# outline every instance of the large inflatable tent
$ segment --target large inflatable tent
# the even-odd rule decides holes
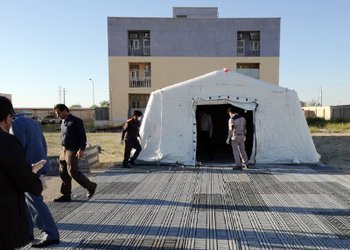
[[[247,134],[246,145],[250,163],[318,163],[320,157],[316,150],[311,136],[296,92],[292,90],[275,85],[225,69],[216,71],[152,92],[146,108],[140,130],[142,151],[138,159],[145,162],[163,164],[179,163],[187,165],[195,165],[201,155],[205,155],[205,151],[201,154],[200,141],[198,137],[198,110],[203,110],[212,116],[214,131],[212,146],[215,150],[214,161],[219,161],[223,158],[229,159],[228,162],[233,161],[232,152],[229,145],[225,145],[229,117],[226,111],[228,107],[235,107],[247,120]],[[223,152],[228,152],[226,157]]]

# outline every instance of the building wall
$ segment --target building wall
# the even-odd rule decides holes
[[[124,121],[128,115],[128,94],[150,94],[152,91],[205,74],[217,70],[228,68],[232,70],[236,70],[236,63],[240,62],[257,62],[261,64],[260,73],[260,79],[264,81],[278,85],[279,75],[279,58],[275,57],[248,57],[216,58],[210,57],[206,58],[176,57],[109,57],[109,76],[111,87],[110,97],[112,109],[111,113],[114,121]],[[151,88],[129,88],[129,62],[151,62],[152,68],[152,77]]]
[[[225,67],[235,71],[237,63],[259,63],[259,79],[278,85],[279,81],[280,28],[280,18],[218,18],[217,8],[173,8],[173,16],[186,15],[190,18],[148,18],[126,17],[108,17],[108,38],[110,105],[111,122],[124,122],[129,112],[129,94],[149,94],[154,90],[196,77]],[[247,56],[243,57],[237,57],[237,32],[248,32],[258,31],[260,35],[260,48],[258,57]],[[129,63],[151,63],[151,87],[129,88]],[[129,32],[150,32],[150,56],[129,56]]]
[[[29,115],[29,113],[31,117],[38,117],[43,118],[48,115],[55,115],[53,108],[34,108],[16,107],[18,108],[14,108],[16,113],[25,113]],[[95,115],[95,113],[94,109],[89,108],[75,109],[74,108],[69,111],[74,115],[80,118],[85,121],[88,120],[93,120]]]
[[[312,107],[302,107],[304,114],[306,118],[322,118],[326,120],[337,121],[350,121],[350,105],[340,105],[338,106],[332,106]]]
[[[331,120],[331,107],[329,106],[325,106],[323,107],[302,107],[304,114],[306,118],[322,118],[326,120]]]
[[[186,18],[130,18],[108,17],[108,34],[109,56],[128,56],[128,31],[139,30],[149,30],[151,38],[151,57],[159,57],[233,57],[237,56],[237,31],[260,31],[260,40],[261,44],[260,57],[279,57],[280,25],[280,18]]]
[[[332,115],[331,116],[331,120],[334,121],[345,121],[349,122],[350,120],[350,105],[341,105],[337,106],[331,106]]]
[[[179,15],[183,16],[186,15],[187,17],[194,18],[200,18],[198,17],[204,18],[202,17],[209,18],[217,18],[218,16],[218,8],[216,7],[174,7],[173,10],[173,17],[177,17]]]

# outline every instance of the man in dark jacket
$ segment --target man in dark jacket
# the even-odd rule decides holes
[[[14,114],[13,107],[10,100],[5,97],[0,97],[0,198],[0,249],[13,249],[19,247],[24,246],[30,242],[31,237],[27,220],[27,207],[25,201],[25,192],[29,192],[35,195],[40,195],[42,191],[42,184],[39,178],[32,171],[26,160],[26,156],[20,143],[13,135],[9,134],[9,130],[11,126]]]
[[[62,120],[61,125],[61,144],[62,146],[59,159],[60,163],[60,167],[59,171],[62,182],[61,189],[62,196],[53,200],[56,202],[71,202],[71,193],[72,185],[71,186],[72,177],[79,185],[88,190],[87,198],[90,198],[94,195],[97,185],[96,183],[90,181],[78,168],[78,160],[83,157],[86,146],[87,139],[83,121],[79,118],[71,114],[68,108],[65,104],[57,104],[54,108],[56,115]]]
[[[121,139],[121,144],[125,143],[124,158],[123,163],[123,167],[127,168],[129,163],[133,165],[135,165],[135,161],[140,153],[141,151],[141,146],[139,140],[140,135],[139,134],[140,121],[142,116],[142,112],[138,110],[135,110],[132,117],[127,120],[123,128]],[[131,158],[130,157],[131,151],[133,148],[136,150]]]

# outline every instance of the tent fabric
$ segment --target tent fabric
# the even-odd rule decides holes
[[[255,138],[253,147],[255,163],[315,163],[319,162],[320,157],[316,150],[311,136],[296,92],[282,87],[240,74],[233,71],[219,70],[152,92],[146,108],[140,130],[142,151],[138,159],[147,162],[158,162],[159,164],[178,163],[189,165],[196,165],[196,111],[197,105],[231,104],[242,109],[253,111],[254,117]]]

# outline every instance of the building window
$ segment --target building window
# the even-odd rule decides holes
[[[134,110],[139,110],[144,113],[144,111],[146,108],[149,98],[149,94],[129,94],[129,115],[130,117]]]
[[[237,41],[237,56],[244,56],[245,52],[245,40],[241,39]]]
[[[236,67],[236,71],[239,73],[252,77],[258,79],[260,78],[260,64],[258,63],[237,63]]]
[[[254,51],[260,51],[260,41],[251,41],[251,50]]]
[[[133,39],[131,39],[130,42],[130,48],[133,50],[139,50],[139,40]]]
[[[147,88],[151,87],[151,64],[149,63],[130,63],[129,68],[129,87],[132,88]]]
[[[143,53],[145,56],[149,56],[150,54],[150,39],[146,38],[144,38],[143,41]]]
[[[237,56],[260,56],[260,31],[238,31],[237,34]]]

